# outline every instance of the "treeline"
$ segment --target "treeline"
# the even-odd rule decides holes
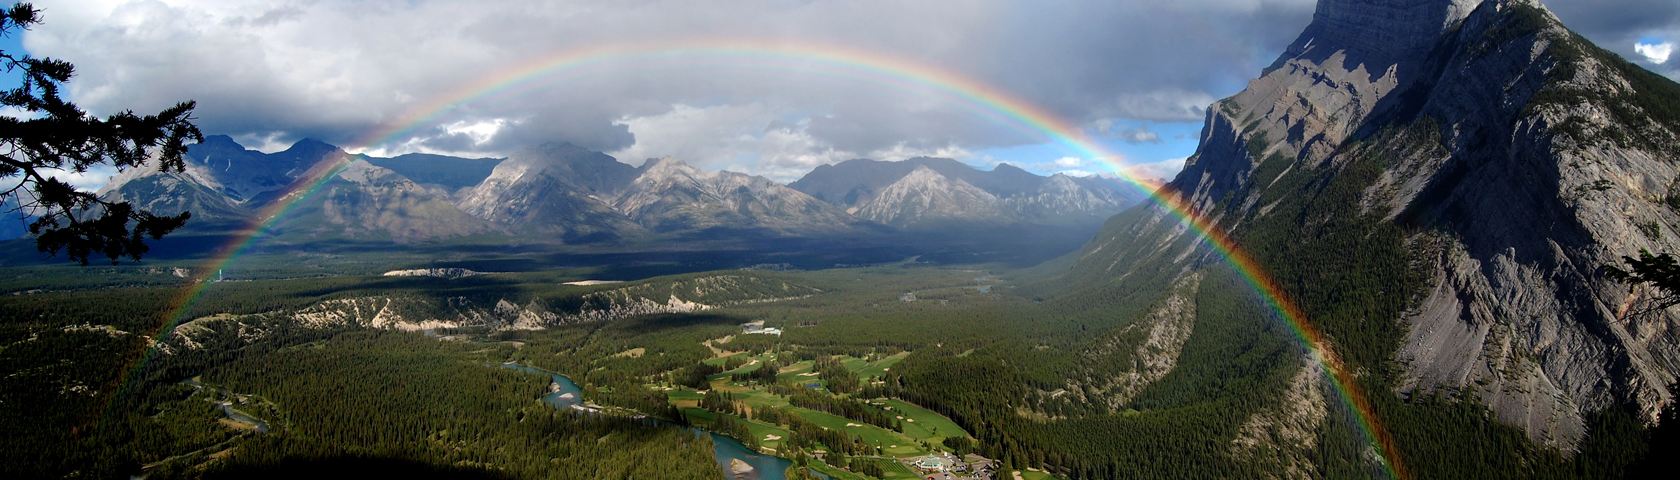
[[[735,382],[748,384],[771,385],[776,384],[779,371],[783,366],[776,358],[767,358],[754,368],[748,371],[733,374],[731,379]]]
[[[859,388],[860,381],[858,377],[847,368],[842,362],[831,356],[820,356],[815,359],[813,368],[828,390],[838,394],[847,394],[856,392]]]
[[[786,397],[790,404],[799,407],[824,412],[895,431],[903,432],[902,424],[890,413],[878,407],[856,399],[825,394],[807,387],[782,384],[770,385],[768,392]]]

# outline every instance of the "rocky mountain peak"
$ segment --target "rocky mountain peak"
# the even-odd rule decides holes
[[[909,185],[920,184],[939,183],[948,181],[945,177],[938,172],[926,166],[918,166],[897,183]]]
[[[551,184],[581,191],[587,194],[612,195],[625,187],[636,175],[636,169],[620,162],[606,154],[589,150],[569,143],[556,143],[552,142],[516,151],[493,169],[490,175],[477,188],[481,190],[502,190],[512,184],[522,182],[544,184]]]
[[[1312,22],[1281,56],[1243,91],[1210,107],[1200,148],[1172,184],[1173,189],[1188,193],[1199,208],[1209,208],[1227,194],[1244,188],[1260,164],[1277,159],[1279,167],[1295,161],[1310,166],[1331,156],[1339,144],[1355,136],[1381,109],[1392,108],[1404,91],[1430,85],[1432,52],[1450,38],[1480,9],[1499,16],[1517,6],[1539,8],[1536,0],[1322,0]]]
[[[856,216],[893,226],[927,226],[953,220],[977,221],[983,219],[1011,218],[997,197],[965,181],[948,177],[925,165],[917,167],[908,174],[880,191],[873,199],[857,208]]]
[[[1298,56],[1314,50],[1327,50],[1320,53],[1326,56],[1337,51],[1345,52],[1353,62],[1364,63],[1369,67],[1392,65],[1429,49],[1438,36],[1468,16],[1484,0],[1321,0],[1318,4],[1312,23],[1283,58]]]
[[[342,152],[337,146],[312,138],[307,137],[298,141],[281,153],[290,156],[301,158],[319,158],[329,154]]]
[[[1013,165],[1009,163],[1000,163],[993,168],[993,172],[1001,172],[1010,174],[1029,173],[1025,170]]]
[[[228,135],[205,135],[203,141],[193,146],[194,149],[234,149],[242,151],[246,148]]]
[[[352,161],[339,172],[338,177],[343,180],[364,185],[371,185],[389,179],[402,177],[391,170],[377,166],[363,159],[357,159]]]
[[[655,159],[649,159],[641,168],[644,178],[651,177],[659,178],[675,176],[702,177],[706,176],[704,172],[682,161],[672,157],[664,157]]]

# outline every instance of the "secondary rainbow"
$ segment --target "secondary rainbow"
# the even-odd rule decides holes
[[[866,74],[875,80],[915,85],[960,99],[967,104],[1022,129],[1042,135],[1081,156],[1104,162],[1124,181],[1145,193],[1153,203],[1199,235],[1209,248],[1244,277],[1324,367],[1333,392],[1355,415],[1358,427],[1383,457],[1385,474],[1393,478],[1409,478],[1392,438],[1380,423],[1352,375],[1331,348],[1328,339],[1308,321],[1305,314],[1263,270],[1253,258],[1237,248],[1236,243],[1209,219],[1197,214],[1179,195],[1131,172],[1118,156],[1086,136],[1082,129],[1041,108],[985,84],[936,67],[880,53],[822,44],[744,39],[685,39],[679,40],[611,44],[563,51],[508,68],[411,108],[401,116],[352,143],[351,150],[380,146],[416,129],[432,127],[434,119],[455,107],[554,75],[606,62],[624,62],[661,56],[738,57],[755,63],[784,62],[793,65],[810,65]],[[175,301],[152,338],[159,338],[177,325],[210,286],[209,277],[242,253],[271,224],[345,168],[354,158],[347,156],[320,163],[303,175],[285,194],[265,208],[227,244],[217,249]],[[119,389],[153,357],[156,348],[148,348],[118,380]]]

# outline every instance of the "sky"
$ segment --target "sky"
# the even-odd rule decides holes
[[[983,168],[1006,162],[1037,172],[1104,173],[1105,165],[954,94],[858,69],[838,68],[795,55],[768,57],[700,51],[602,58],[583,66],[552,71],[506,89],[453,104],[420,122],[406,122],[407,113],[542,58],[595,48],[641,43],[677,46],[721,37],[769,47],[811,43],[885,55],[961,77],[1036,106],[1071,124],[1148,176],[1169,178],[1195,149],[1205,109],[1212,101],[1238,92],[1311,21],[1313,0],[1035,1],[742,0],[726,2],[643,0],[502,1],[384,0],[35,0],[46,21],[21,37],[21,49],[70,61],[79,69],[69,88],[71,98],[93,113],[157,110],[190,97],[198,102],[196,116],[203,131],[231,135],[248,146],[273,152],[307,136],[378,156],[415,151],[494,157],[544,142],[569,142],[607,152],[634,166],[649,158],[671,156],[708,169],[729,169],[789,182],[818,165],[857,158],[894,160],[924,155],[952,157]],[[1597,43],[1672,78],[1680,78],[1680,3],[1673,0],[1573,0],[1548,2],[1565,22]],[[411,126],[393,135],[374,135],[394,125]],[[20,38],[6,38],[0,47],[13,52]]]

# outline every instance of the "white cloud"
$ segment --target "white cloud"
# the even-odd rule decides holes
[[[839,150],[811,136],[805,129],[809,122],[780,125],[778,112],[766,105],[751,103],[742,105],[728,105],[701,107],[679,104],[663,113],[619,119],[637,139],[633,145],[610,153],[622,161],[635,165],[652,158],[673,157],[707,170],[732,170],[764,175],[780,181],[790,180],[818,165],[854,158],[855,154]]]
[[[1077,157],[1063,157],[1054,161],[1055,166],[1063,168],[1077,168],[1082,166],[1086,163],[1085,160]]]
[[[450,135],[463,135],[471,139],[473,145],[481,146],[491,141],[502,128],[508,124],[508,120],[503,118],[472,121],[463,120],[447,124],[441,128]]]
[[[234,140],[244,147],[266,153],[273,153],[285,150],[297,139],[289,138],[287,132],[277,131],[268,131],[266,132],[255,132],[237,135],[233,136]]]
[[[761,175],[780,182],[791,182],[818,166],[859,158],[898,160],[917,157],[937,157],[970,160],[973,154],[967,150],[953,145],[930,147],[917,146],[902,142],[866,151],[841,148],[810,133],[813,118],[796,118],[761,103],[701,107],[679,104],[666,112],[650,115],[624,118],[619,121],[638,139],[633,145],[609,153],[627,163],[635,165],[652,158],[673,157],[706,170],[728,170]]]
[[[1635,44],[1634,51],[1652,63],[1660,65],[1665,63],[1669,60],[1674,50],[1675,46],[1673,42],[1650,43],[1640,42]]]
[[[8,107],[0,107],[0,116],[21,120],[26,120],[38,116],[38,114],[32,113],[20,107],[6,106]]]
[[[58,179],[65,182],[80,191],[93,192],[105,185],[116,172],[114,167],[102,164],[93,166],[85,172],[76,172],[67,170],[51,169],[46,169],[40,172],[49,177]]]
[[[1144,179],[1163,181],[1170,181],[1183,170],[1187,158],[1175,158],[1149,163],[1128,164],[1124,169],[1127,175]]]
[[[977,160],[972,152],[962,147],[954,145],[935,146],[931,147],[923,146],[913,146],[906,143],[897,143],[886,148],[873,150],[867,153],[864,158],[883,160],[901,160],[920,157],[927,157],[946,158],[965,161],[971,164],[978,164]]]

